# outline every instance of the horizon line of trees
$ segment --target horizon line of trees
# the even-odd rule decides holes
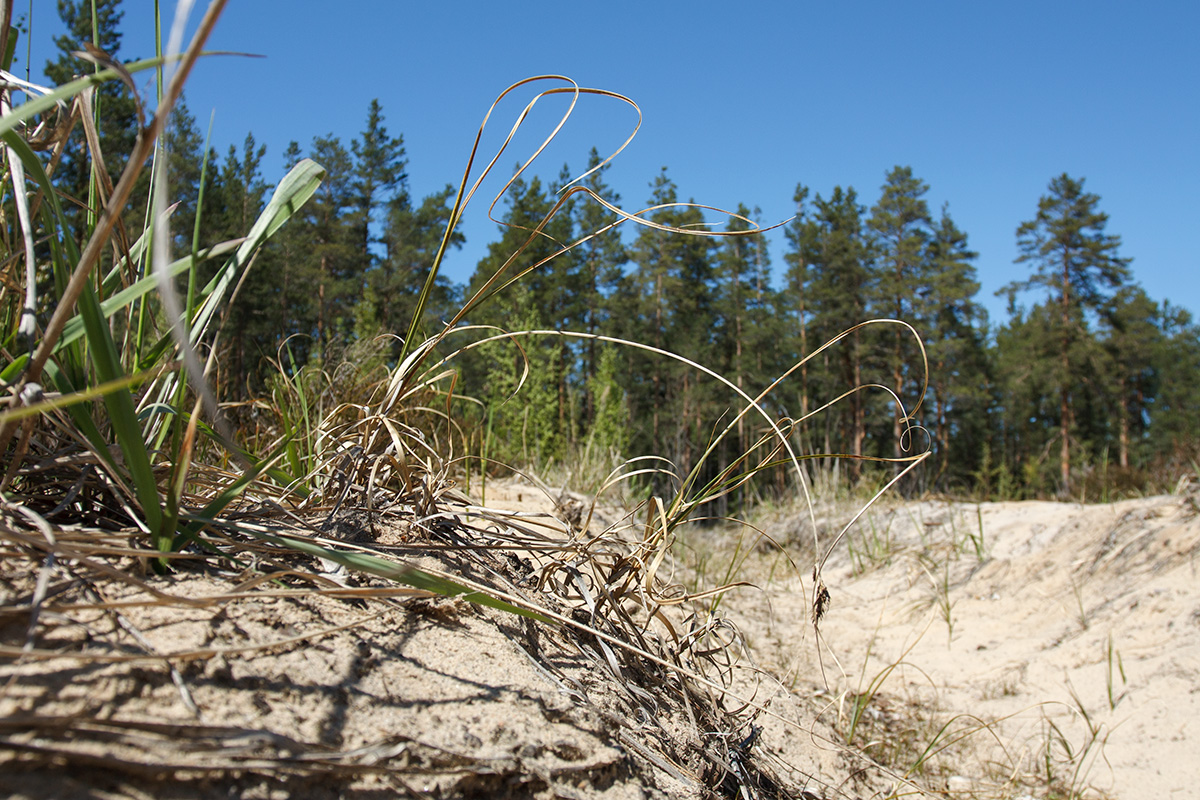
[[[529,239],[572,174],[565,167],[555,180],[519,177],[509,189],[500,231],[465,287],[440,279],[422,324],[430,334],[517,252],[510,275],[550,257],[550,261],[473,311],[466,323],[510,331],[542,329],[581,332],[591,338],[553,336],[484,345],[459,358],[460,387],[484,403],[463,409],[464,421],[491,433],[493,458],[536,466],[592,452],[663,456],[683,475],[697,467],[702,481],[751,469],[760,462],[743,459],[765,433],[761,420],[745,415],[705,458],[709,445],[740,409],[736,394],[687,364],[594,338],[615,337],[670,351],[715,371],[753,398],[801,360],[803,364],[762,401],[772,417],[793,421],[792,440],[803,453],[844,453],[852,479],[892,473],[859,458],[897,459],[928,441],[934,456],[906,485],[1011,498],[1081,492],[1094,472],[1109,469],[1112,486],[1135,489],[1195,462],[1200,448],[1200,331],[1187,310],[1151,299],[1136,282],[1096,195],[1085,191],[1084,179],[1064,174],[1053,177],[1032,216],[1015,229],[1020,262],[1029,266],[1028,279],[1005,286],[1010,319],[993,325],[979,302],[973,250],[946,207],[930,210],[927,185],[907,165],[891,168],[869,207],[849,185],[823,195],[797,184],[781,276],[774,278],[764,235],[748,231],[757,212],[741,206],[723,224],[727,236],[686,235],[640,226],[630,238],[613,228],[555,256],[562,248],[614,223],[614,214],[584,195],[573,195],[537,238]],[[347,145],[333,135],[315,137],[306,152],[292,141],[282,156],[286,168],[307,154],[329,173],[318,193],[270,245],[243,283],[229,312],[222,383],[230,400],[261,392],[285,339],[297,364],[326,365],[352,342],[406,329],[449,217],[452,185],[417,201],[409,192],[403,136],[389,134],[380,102],[373,100],[362,133]],[[181,103],[166,138],[170,179],[179,200],[172,227],[180,250],[244,234],[265,203],[264,147],[250,135],[221,159],[205,148],[195,120]],[[712,221],[681,198],[665,167],[650,183],[648,220],[673,229],[699,230]],[[120,164],[134,107],[122,83],[102,87],[106,157]],[[70,147],[56,170],[67,191],[86,198],[87,164]],[[119,2],[100,3],[103,46],[114,55],[119,47]],[[64,36],[61,58],[46,70],[56,80],[82,70]],[[621,202],[599,169],[583,185],[615,206]],[[90,13],[63,16],[76,40],[90,39]],[[920,402],[923,433],[910,430],[906,417]],[[526,363],[530,374],[517,402],[508,402]],[[770,468],[766,483],[787,488],[783,469]],[[903,320],[920,334],[896,324],[857,325],[879,317]],[[601,162],[593,148],[588,169]]]
[[[783,274],[774,279],[764,236],[747,232],[756,212],[740,205],[725,227],[728,237],[691,236],[642,227],[629,241],[615,228],[555,256],[564,247],[616,221],[610,211],[583,196],[572,197],[533,242],[527,242],[572,174],[565,166],[555,181],[520,177],[510,188],[498,234],[465,286],[440,279],[423,327],[431,333],[522,247],[508,274],[549,261],[475,310],[466,322],[505,330],[564,330],[641,342],[705,365],[753,396],[825,343],[871,318],[903,319],[920,333],[928,364],[928,391],[919,344],[907,327],[878,325],[858,329],[805,364],[763,403],[776,416],[798,421],[846,392],[850,394],[794,431],[802,451],[897,459],[922,443],[903,418],[918,402],[934,456],[915,485],[1016,497],[1070,493],[1081,476],[1110,465],[1117,482],[1143,487],[1154,471],[1186,466],[1200,440],[1200,388],[1200,335],[1188,310],[1150,299],[1135,279],[1095,195],[1066,173],[1053,178],[1032,217],[1017,227],[1018,263],[1029,265],[1029,277],[1004,288],[1010,319],[993,325],[981,303],[968,237],[944,206],[933,214],[925,198],[930,188],[905,165],[888,171],[874,204],[864,205],[854,187],[835,187],[828,197],[797,185],[795,218],[787,227]],[[405,330],[449,216],[452,185],[415,203],[408,191],[403,137],[388,135],[379,101],[371,101],[365,128],[348,148],[334,136],[315,137],[306,154],[330,171],[319,193],[252,272],[235,303],[227,384],[249,393],[262,386],[267,362],[288,334],[306,334],[292,344],[298,360],[319,363],[354,340]],[[486,403],[477,421],[495,436],[492,456],[528,465],[566,459],[584,448],[663,456],[686,475],[737,406],[736,396],[685,364],[591,339],[550,338],[491,344],[460,357],[461,385]],[[221,235],[235,235],[259,213],[267,187],[260,177],[264,149],[249,136],[240,152],[231,147],[213,183]],[[681,202],[665,167],[652,183],[645,205],[664,206],[648,218],[665,227],[693,230],[707,223],[699,210]],[[746,416],[712,456],[706,478],[725,470],[762,435],[761,425]],[[185,143],[194,124],[183,109],[172,129],[172,165],[197,163]],[[605,182],[602,168],[584,184],[613,205],[622,200]],[[518,402],[507,402],[526,363],[531,372]],[[294,141],[283,155],[288,168],[302,156]],[[865,463],[855,459],[846,468],[857,480]],[[601,161],[593,148],[587,169]]]

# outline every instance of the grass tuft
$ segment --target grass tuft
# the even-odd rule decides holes
[[[630,730],[668,708],[690,724],[691,735],[662,742],[648,758],[727,796],[783,796],[779,777],[753,751],[757,719],[769,719],[820,738],[744,688],[745,641],[721,610],[727,594],[750,584],[739,576],[746,561],[767,550],[801,586],[809,579],[814,631],[833,597],[822,570],[845,538],[864,566],[891,557],[886,535],[872,543],[849,534],[874,503],[926,459],[910,409],[885,386],[853,386],[796,420],[773,413],[772,396],[863,328],[890,326],[912,337],[926,370],[921,336],[901,320],[867,320],[822,345],[757,392],[698,362],[645,343],[580,331],[485,329],[468,324],[471,312],[568,251],[622,224],[646,226],[678,236],[739,236],[763,232],[751,219],[697,204],[745,223],[748,230],[723,231],[665,226],[649,219],[661,206],[626,212],[575,179],[519,248],[432,336],[419,335],[441,262],[467,206],[537,102],[559,94],[569,99],[565,113],[500,194],[536,160],[585,96],[619,101],[639,111],[631,99],[558,76],[534,77],[503,90],[485,116],[458,187],[449,222],[393,362],[390,340],[363,340],[319,364],[300,362],[285,342],[263,396],[233,405],[221,401],[222,322],[241,283],[261,252],[319,189],[326,170],[303,159],[283,179],[243,237],[199,246],[179,259],[170,255],[170,196],[161,144],[167,120],[225,4],[215,0],[185,46],[178,18],[164,56],[125,66],[93,51],[99,71],[6,110],[0,128],[7,154],[12,252],[4,253],[4,283],[29,290],[4,294],[0,317],[9,322],[0,351],[0,450],[5,456],[0,519],[4,578],[29,590],[7,610],[29,617],[23,645],[0,644],[0,656],[47,661],[184,663],[233,652],[189,646],[161,653],[142,641],[132,654],[113,637],[56,647],[46,636],[45,619],[109,610],[102,589],[108,582],[129,587],[163,607],[218,607],[244,597],[327,595],[382,606],[437,596],[458,598],[554,629],[622,690]],[[477,502],[457,487],[478,470],[481,495],[492,464],[488,437],[468,428],[462,408],[481,405],[458,383],[457,358],[492,343],[520,347],[532,337],[554,337],[639,351],[722,387],[730,399],[701,456],[684,470],[655,454],[619,461],[610,447],[587,442],[578,464],[540,465],[561,489],[536,480],[557,507],[555,514],[504,511]],[[786,470],[807,517],[795,526],[805,543],[803,564],[760,527],[744,523],[730,552],[688,574],[699,531],[712,523],[718,502]],[[879,459],[802,450],[798,428],[865,390],[886,394],[905,421],[903,458]],[[146,69],[160,69],[155,101],[137,98],[146,122],[127,167],[117,176],[107,173],[89,94],[105,81],[124,81]],[[849,460],[877,462],[886,473],[843,527],[822,531],[811,485],[830,478],[820,465]],[[81,123],[94,178],[80,215],[60,199],[53,172],[31,145],[59,112],[67,115],[52,144],[60,153],[73,126]],[[618,219],[530,266],[517,268],[518,258],[575,195],[600,203]],[[521,88],[548,84],[517,115],[512,130],[479,175],[473,174],[483,133],[501,101]],[[897,662],[840,698],[847,741],[855,742],[868,710]],[[238,575],[236,591],[200,598],[171,591],[170,574]],[[720,452],[752,421],[759,430],[744,452],[711,469]],[[598,497],[625,497],[632,507],[618,519],[600,519]],[[145,209],[128,207],[146,165],[153,173]],[[918,769],[952,734],[936,730],[915,762]],[[80,733],[88,721],[34,720],[25,723]],[[296,643],[330,629],[247,646],[246,651]],[[527,361],[512,390],[518,395],[530,375]],[[577,481],[591,490],[580,499],[567,491]]]

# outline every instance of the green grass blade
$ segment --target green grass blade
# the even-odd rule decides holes
[[[449,597],[461,597],[470,602],[547,623],[552,621],[539,614],[516,606],[482,592],[425,572],[408,565],[368,554],[346,551],[328,547],[307,540],[239,526],[239,530],[259,539],[296,551],[331,561],[356,571],[395,581],[422,590]]]
[[[59,409],[66,409],[73,405],[101,398],[105,395],[120,388],[128,388],[155,377],[152,373],[147,372],[133,375],[128,375],[114,382],[101,384],[84,390],[67,393],[26,406],[22,406],[0,413],[0,425]]]
[[[30,359],[29,353],[23,353],[17,357],[0,371],[0,380],[6,384],[10,384],[14,382]]]
[[[203,290],[206,300],[193,322],[191,333],[192,341],[196,342],[203,336],[229,288],[240,273],[249,263],[259,247],[297,212],[319,187],[326,172],[324,168],[310,159],[303,159],[280,182],[266,207],[258,218],[232,258],[223,266]]]
[[[125,470],[132,484],[146,524],[160,547],[170,542],[170,532],[161,531],[163,518],[159,491],[133,400],[128,388],[118,388],[103,397],[115,438],[124,459]],[[89,349],[98,379],[102,384],[116,382],[127,376],[99,302],[90,286],[85,287],[79,298],[79,306],[84,322]]]
[[[12,131],[25,121],[41,113],[51,110],[57,104],[68,100],[90,87],[96,86],[109,80],[119,79],[118,71],[111,69],[104,69],[95,73],[67,83],[44,95],[33,97],[20,105],[12,109],[11,113],[0,118],[0,134]],[[134,73],[157,66],[164,59],[154,58],[130,63],[123,66],[130,73]]]
[[[159,284],[159,275],[151,274],[108,297],[101,304],[101,311],[105,318],[110,318],[116,313],[157,288]],[[194,258],[190,255],[173,262],[168,268],[168,275],[173,278],[186,272],[205,260],[222,256],[238,248],[242,244],[239,239],[219,244],[211,248],[202,251]],[[63,333],[55,348],[56,352],[67,346],[85,334],[84,322],[81,315],[77,315],[64,325]]]

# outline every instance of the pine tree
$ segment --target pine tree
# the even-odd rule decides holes
[[[631,338],[703,363],[711,362],[713,238],[676,232],[699,229],[704,223],[703,216],[694,206],[678,205],[677,188],[664,169],[652,184],[651,206],[662,206],[648,215],[651,221],[674,230],[643,227],[630,250],[634,269],[630,277],[639,325],[631,334]],[[631,352],[629,394],[636,413],[649,421],[649,430],[640,432],[637,449],[663,455],[686,475],[703,447],[715,418],[711,392],[699,389],[697,372],[670,359]]]
[[[978,255],[969,249],[967,235],[958,229],[944,205],[939,222],[932,232],[925,257],[928,268],[924,280],[925,304],[928,310],[923,326],[930,371],[930,386],[937,457],[937,476],[946,476],[957,453],[970,454],[981,452],[987,436],[986,418],[989,408],[987,385],[989,381],[985,336],[987,320],[986,310],[974,300],[980,288],[972,262]],[[977,465],[962,457],[952,473],[966,474]]]
[[[1007,291],[1042,290],[1056,309],[1045,333],[1056,342],[1058,410],[1060,445],[1060,490],[1065,493],[1070,490],[1071,436],[1076,400],[1073,388],[1094,344],[1088,325],[1088,314],[1098,312],[1117,289],[1129,279],[1128,260],[1117,256],[1121,238],[1104,233],[1109,217],[1098,210],[1099,196],[1083,191],[1083,179],[1076,180],[1064,173],[1050,181],[1049,194],[1039,199],[1037,217],[1020,225],[1017,231],[1019,255],[1016,263],[1030,263],[1033,273],[1029,280],[1012,284]]]
[[[1010,319],[997,330],[993,356],[997,390],[996,424],[1002,449],[1001,463],[1008,465],[1028,497],[1041,496],[1051,483],[1043,467],[1053,439],[1057,406],[1058,364],[1055,340],[1044,335],[1053,322],[1053,308],[1048,304],[1039,304],[1027,311],[1010,299],[1009,307]]]
[[[1161,377],[1157,395],[1149,411],[1148,451],[1182,469],[1191,468],[1194,472],[1196,463],[1200,458],[1200,383],[1193,377],[1200,374],[1200,329],[1188,311],[1164,301],[1159,308],[1159,326],[1162,336],[1153,358],[1156,371]]]
[[[1151,300],[1140,286],[1128,285],[1121,288],[1106,304],[1100,316],[1101,340],[1109,362],[1099,376],[1107,379],[1105,420],[1111,422],[1115,417],[1117,456],[1117,465],[1128,470],[1132,464],[1131,455],[1139,455],[1155,400],[1161,387],[1160,366],[1155,356],[1161,349],[1165,338],[1159,325],[1160,311],[1158,304]]]
[[[619,377],[623,360],[615,345],[604,345],[601,349],[596,373],[588,379],[589,397],[594,398],[594,413],[588,432],[587,445],[603,454],[613,453],[619,459],[626,454],[630,439],[629,422],[629,410]]]
[[[202,167],[204,162],[203,143],[200,133],[183,97],[174,108],[164,139],[168,166],[169,202],[179,204],[171,218],[171,232],[176,249],[190,251],[192,246]],[[202,239],[201,245],[210,244],[210,240]]]
[[[323,361],[330,345],[347,337],[353,327],[355,318],[353,305],[361,298],[366,264],[360,240],[346,219],[355,209],[355,194],[353,186],[353,165],[350,155],[336,136],[315,137],[309,155],[326,169],[326,176],[317,192],[304,208],[304,228],[310,247],[307,259],[309,279],[316,292],[316,323],[315,338],[318,355]]]
[[[258,358],[272,355],[278,332],[272,313],[275,307],[273,298],[278,289],[275,276],[262,270],[259,265],[253,265],[242,281],[234,300],[228,322],[229,344],[232,349],[232,359],[228,366],[233,379],[230,383],[240,395],[242,389],[255,382]],[[240,154],[235,146],[231,145],[213,188],[212,196],[220,238],[229,239],[245,236],[263,208],[267,187],[261,176],[261,164],[266,152],[266,146],[257,144],[252,134],[247,134]]]
[[[552,329],[578,331],[589,314],[589,276],[581,261],[582,252],[572,247],[542,268],[543,295],[549,298]],[[565,337],[557,337],[543,344],[553,351],[552,361],[555,387],[557,392],[558,430],[565,436],[565,445],[574,446],[582,433],[579,396],[587,392],[587,373],[581,373],[579,358],[582,343]],[[565,191],[572,178],[569,166],[564,163],[557,179],[549,187],[549,199],[562,204],[545,230],[564,247],[572,245],[580,238],[576,226],[577,209],[580,201],[577,195]]]
[[[575,227],[580,238],[590,237],[575,249],[574,265],[579,274],[576,312],[570,326],[592,335],[603,333],[620,335],[619,323],[614,326],[612,316],[621,312],[613,307],[614,298],[618,295],[623,276],[623,266],[628,257],[618,228],[605,229],[616,221],[617,216],[589,196],[575,205]],[[585,383],[584,425],[596,425],[596,400],[591,381],[598,373],[600,346],[596,340],[587,340],[581,349],[580,373]],[[605,184],[603,176],[607,166],[597,169],[602,160],[597,150],[592,147],[588,162],[588,171],[596,169],[582,184],[598,197],[615,206],[620,204],[620,196]]]
[[[399,196],[389,206],[387,224],[383,237],[386,253],[378,267],[371,271],[368,282],[376,302],[379,327],[385,332],[403,333],[407,328],[449,221],[455,187],[448,185],[441,190],[424,198],[419,206],[413,207],[406,196]],[[452,314],[458,301],[458,291],[443,274],[439,274],[424,314],[423,330],[427,336]],[[450,247],[460,248],[465,241],[464,235],[456,230],[450,241]]]
[[[769,383],[767,372],[775,366],[775,344],[781,332],[771,311],[770,264],[763,234],[744,234],[752,228],[748,220],[752,212],[745,205],[740,205],[726,227],[726,232],[743,234],[720,238],[714,278],[713,313],[714,363],[709,364],[753,397]],[[746,416],[738,420],[732,456],[736,458],[750,449]],[[723,471],[730,460],[730,444],[727,439],[720,450],[719,466]]]
[[[266,152],[266,145],[258,145],[252,133],[248,133],[244,140],[240,155],[235,145],[230,145],[217,182],[218,206],[224,214],[221,222],[222,234],[229,238],[245,236],[261,211],[267,187],[261,176],[261,165]]]
[[[868,226],[876,235],[877,255],[873,305],[879,316],[905,321],[920,330],[926,327],[930,314],[925,299],[930,271],[927,259],[932,222],[924,196],[929,186],[913,175],[912,167],[895,166],[887,175],[879,202],[872,208]],[[880,351],[886,353],[895,395],[902,401],[908,398],[911,407],[914,392],[909,392],[909,383],[917,379],[912,373],[919,370],[913,341],[908,331],[899,326],[889,326],[886,330],[890,343]],[[892,439],[894,458],[903,457],[903,415],[897,406],[893,411]]]
[[[787,248],[783,256],[787,267],[785,274],[785,288],[778,300],[779,308],[785,319],[785,333],[781,341],[793,343],[780,354],[782,360],[801,364],[798,379],[798,391],[791,415],[794,419],[807,420],[810,398],[808,378],[809,366],[806,360],[810,352],[808,333],[810,311],[807,301],[807,285],[809,280],[807,256],[805,251],[806,243],[816,237],[815,222],[810,216],[807,202],[810,189],[798,183],[793,196],[796,210],[793,218],[784,231]],[[801,422],[798,433],[801,451],[812,452],[813,448],[807,434],[808,428],[807,422]]]
[[[316,266],[312,260],[311,220],[302,215],[293,219],[273,236],[254,267],[261,276],[268,276],[274,288],[268,307],[264,309],[264,317],[273,336],[262,345],[264,353],[273,357],[284,339],[288,339],[288,348],[297,364],[305,364],[313,354],[317,327],[318,309],[316,293]],[[299,142],[292,141],[284,151],[282,160],[285,172],[293,168],[303,157]]]
[[[486,288],[485,300],[471,311],[468,321],[510,332],[533,329],[561,329],[571,300],[562,278],[569,269],[569,257],[561,251],[571,240],[571,224],[568,214],[557,215],[540,232],[535,233],[555,204],[537,176],[527,182],[517,177],[507,192],[508,208],[501,224],[502,238],[489,245],[488,255],[478,264],[467,292],[470,298]],[[566,351],[561,340],[523,337],[520,341],[524,356],[510,344],[495,344],[482,351],[472,351],[463,361],[470,387],[482,384],[491,404],[493,430],[508,440],[510,447],[522,446],[522,451],[545,460],[563,455],[571,438],[568,394],[564,382],[572,367],[563,363]],[[530,373],[520,403],[507,402],[511,388],[528,363]],[[519,275],[517,282],[499,289]]]
[[[558,255],[571,240],[570,219],[561,215],[535,234],[554,204],[539,178],[534,176],[529,182],[517,177],[506,194],[509,208],[501,222],[501,238],[489,245],[488,255],[480,261],[470,282],[469,294],[473,295],[491,281],[486,300],[472,315],[472,321],[495,325],[506,330],[515,330],[517,320],[528,320],[521,305],[509,291],[498,291],[500,287],[515,277],[524,274],[518,281],[527,288],[536,313],[532,320],[538,327],[556,327],[561,320],[568,298],[558,290],[559,282],[553,273],[563,269],[564,259]]]
[[[285,172],[292,170],[302,159],[302,153],[298,142],[292,139],[289,143],[283,155],[284,166]]]
[[[60,53],[56,60],[47,62],[44,71],[48,79],[56,85],[65,84],[77,76],[91,73],[101,68],[70,54],[86,49],[86,44],[96,47],[115,60],[119,57],[122,38],[120,23],[123,16],[120,0],[58,0],[57,9],[67,33],[54,39]],[[133,150],[139,128],[136,101],[128,87],[121,81],[105,81],[96,88],[92,102],[105,169],[114,182],[124,169]],[[54,175],[56,188],[88,206],[94,218],[102,198],[88,195],[93,162],[81,126],[76,125]],[[142,177],[127,206],[131,215],[138,209],[144,210],[148,184],[148,175]],[[80,237],[86,235],[84,224],[76,224]],[[79,223],[88,218],[80,216]]]
[[[372,251],[372,244],[384,242],[373,230],[381,223],[380,215],[388,209],[411,204],[408,194],[405,151],[402,136],[391,137],[386,129],[381,105],[376,98],[369,104],[366,128],[359,137],[352,142],[351,147],[355,160],[352,183],[353,203],[354,210],[351,221],[364,258],[373,266],[386,259],[387,254],[378,254]]]
[[[858,203],[855,190],[836,187],[827,201],[818,194],[809,209],[806,190],[801,185],[795,194],[801,211],[789,231],[790,251],[786,301],[791,309],[799,309],[803,325],[802,352],[810,353],[866,319],[871,287],[873,253],[864,225],[865,208]],[[830,349],[824,350],[818,363],[812,363],[802,379],[809,396],[802,406],[804,414],[863,384],[864,344],[860,330]],[[822,423],[822,452],[848,452],[856,456],[863,455],[866,432],[866,401],[862,391],[855,391],[840,404],[824,412]],[[853,477],[860,475],[860,461],[852,460],[850,468]],[[835,447],[835,438],[846,443]]]
[[[512,341],[489,345],[484,368],[488,419],[488,428],[496,440],[488,449],[490,458],[513,465],[521,464],[541,469],[549,462],[565,456],[566,440],[557,411],[557,391],[554,379],[556,351],[541,338],[520,337]],[[514,314],[511,331],[538,329],[539,315],[529,285],[518,282],[505,291]],[[528,369],[524,385],[520,385],[520,377]]]

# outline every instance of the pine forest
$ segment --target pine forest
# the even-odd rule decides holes
[[[810,469],[837,469],[853,482],[886,483],[904,455],[929,449],[932,456],[900,484],[900,490],[995,498],[1082,497],[1162,490],[1197,458],[1200,428],[1200,331],[1188,310],[1146,296],[1098,197],[1081,175],[1051,175],[1036,208],[1012,224],[1025,279],[1006,286],[1007,318],[990,320],[980,301],[970,237],[945,208],[930,208],[927,183],[907,165],[888,169],[877,187],[838,186],[825,194],[797,182],[782,263],[773,264],[754,209],[741,205],[717,224],[681,194],[667,167],[650,177],[645,198],[621,198],[605,181],[604,155],[593,149],[586,163],[565,165],[554,179],[523,172],[511,183],[497,211],[502,223],[466,286],[439,278],[424,286],[455,204],[453,184],[424,198],[410,194],[403,135],[390,130],[382,103],[370,103],[361,133],[350,142],[323,135],[274,155],[251,134],[225,154],[204,151],[205,134],[181,101],[164,136],[173,197],[172,244],[176,254],[245,235],[268,201],[268,177],[309,157],[327,172],[316,194],[265,246],[236,288],[224,325],[214,385],[239,426],[255,426],[255,409],[276,395],[281,375],[330,387],[401,359],[407,330],[426,337],[451,319],[464,328],[449,366],[466,392],[446,401],[464,445],[493,471],[512,466],[539,472],[563,464],[609,464],[647,455],[667,460],[675,474],[725,480],[751,470],[769,474],[753,484],[753,497],[789,490],[786,469],[773,469],[762,418],[743,414],[735,391],[692,367],[699,363],[753,398],[783,378],[761,401],[770,416],[785,423],[798,453],[854,455],[809,461]],[[97,92],[105,110],[101,128],[109,168],[118,171],[134,150],[137,108],[126,85],[113,80]],[[54,169],[54,180],[69,196],[87,197],[89,172],[83,131],[77,126]],[[48,74],[62,85],[89,66],[67,53],[76,46],[65,38]],[[145,176],[134,189],[125,226],[134,230],[150,184]],[[620,219],[594,197],[619,207],[652,208],[641,226]],[[64,21],[82,37],[90,21],[67,3]],[[16,353],[17,317],[5,321],[5,355]],[[563,194],[564,185],[583,172],[588,193]],[[111,25],[101,46],[116,54],[121,40]],[[482,289],[482,301],[463,308]]]

